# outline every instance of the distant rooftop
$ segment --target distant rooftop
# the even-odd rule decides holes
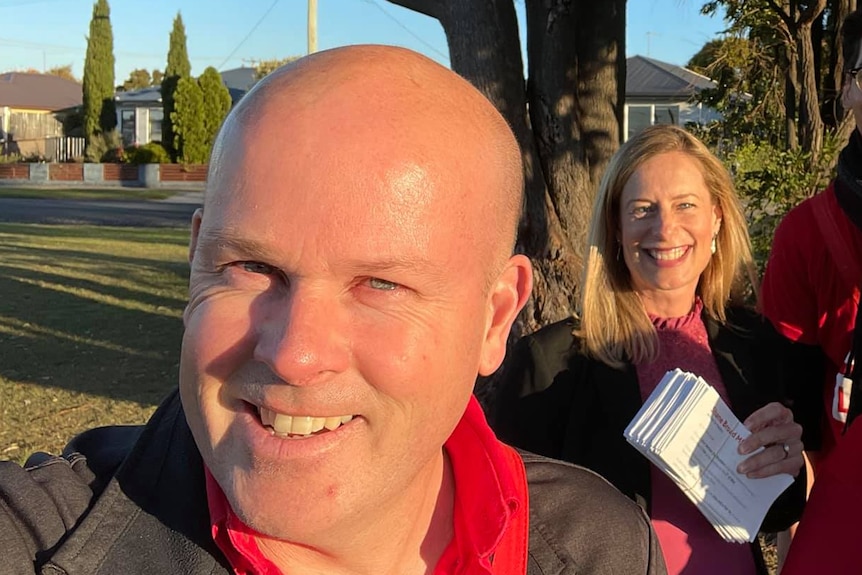
[[[247,67],[242,67],[225,71],[220,73],[223,83],[227,87],[231,97],[232,104],[236,104],[256,82],[255,69]],[[159,84],[140,89],[116,93],[114,99],[120,104],[133,104],[154,105],[162,102]]]
[[[664,98],[685,99],[704,89],[714,88],[715,84],[711,79],[680,66],[675,65],[638,55],[626,59],[626,98]]]
[[[161,97],[160,86],[157,85],[130,91],[117,92],[114,99],[118,102],[121,103],[161,102]]]
[[[52,75],[20,72],[7,72],[0,75],[0,107],[37,110],[56,111],[76,107],[82,105],[82,86],[77,82]]]
[[[240,67],[220,72],[223,82],[229,89],[242,91],[243,93],[248,91],[257,82],[256,70],[251,67]]]

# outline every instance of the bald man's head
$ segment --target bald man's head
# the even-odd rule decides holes
[[[230,165],[273,148],[287,147],[303,156],[312,165],[322,153],[377,156],[382,165],[385,157],[420,166],[431,179],[447,185],[435,188],[438,200],[462,220],[464,236],[494,237],[510,253],[515,237],[522,202],[523,180],[520,150],[509,126],[488,100],[463,78],[425,57],[405,49],[383,46],[353,46],[316,53],[281,68],[264,78],[235,108],[226,121],[213,150],[207,198],[208,205],[226,189],[220,184],[223,171]],[[279,170],[278,162],[259,168]],[[299,193],[294,189],[283,193]]]
[[[421,509],[436,499],[444,463],[443,446],[466,411],[477,375],[489,375],[502,363],[511,326],[533,285],[529,259],[512,253],[522,188],[520,155],[510,129],[491,105],[463,79],[423,57],[400,49],[370,46],[345,48],[317,54],[273,73],[248,94],[226,122],[213,153],[205,207],[192,223],[190,293],[180,369],[180,389],[185,414],[203,457],[240,519],[258,532],[308,548],[336,547],[365,533],[369,525],[387,526],[380,533],[402,529],[405,509]],[[319,428],[302,441],[275,436],[312,433],[303,423],[334,418],[348,426],[329,435]],[[260,405],[259,417],[249,416],[250,405]],[[347,556],[372,545],[351,545]]]

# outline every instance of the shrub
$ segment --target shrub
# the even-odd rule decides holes
[[[734,182],[744,206],[748,220],[755,260],[761,274],[768,257],[775,229],[782,218],[792,208],[825,187],[834,174],[834,167],[841,144],[834,134],[826,133],[823,149],[817,158],[813,159],[811,154],[801,150],[785,149],[774,146],[766,142],[748,142],[727,153],[723,159],[734,177]]]
[[[150,142],[146,144],[126,149],[124,161],[133,164],[171,163],[170,154],[160,142]]]
[[[95,163],[102,162],[113,163],[122,162],[124,152],[120,135],[115,129],[109,132],[92,135],[89,139],[85,154],[85,161]]]

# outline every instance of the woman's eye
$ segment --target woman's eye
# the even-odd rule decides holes
[[[368,280],[368,284],[372,289],[379,290],[388,291],[392,291],[398,288],[399,284],[378,278],[371,278]]]
[[[243,261],[238,264],[246,271],[250,273],[268,275],[275,273],[276,269],[272,266],[263,263],[252,261]]]
[[[694,207],[694,205],[693,203],[685,202],[683,204],[682,202],[679,206],[680,209],[688,209]]]
[[[639,206],[632,209],[632,214],[637,217],[647,215],[651,210],[651,206]]]

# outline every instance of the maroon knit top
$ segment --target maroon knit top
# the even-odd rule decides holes
[[[723,575],[729,573],[737,575],[756,575],[751,547],[747,544],[726,543],[706,519],[666,475],[651,464],[651,519],[664,555],[669,575],[697,574],[702,575]],[[714,387],[724,402],[730,403],[714,357],[709,347],[706,329],[702,319],[703,304],[698,298],[692,311],[685,316],[674,318],[651,317],[658,334],[659,352],[656,362],[639,364],[636,368],[642,400],[646,399],[668,370],[678,368],[698,375]]]

